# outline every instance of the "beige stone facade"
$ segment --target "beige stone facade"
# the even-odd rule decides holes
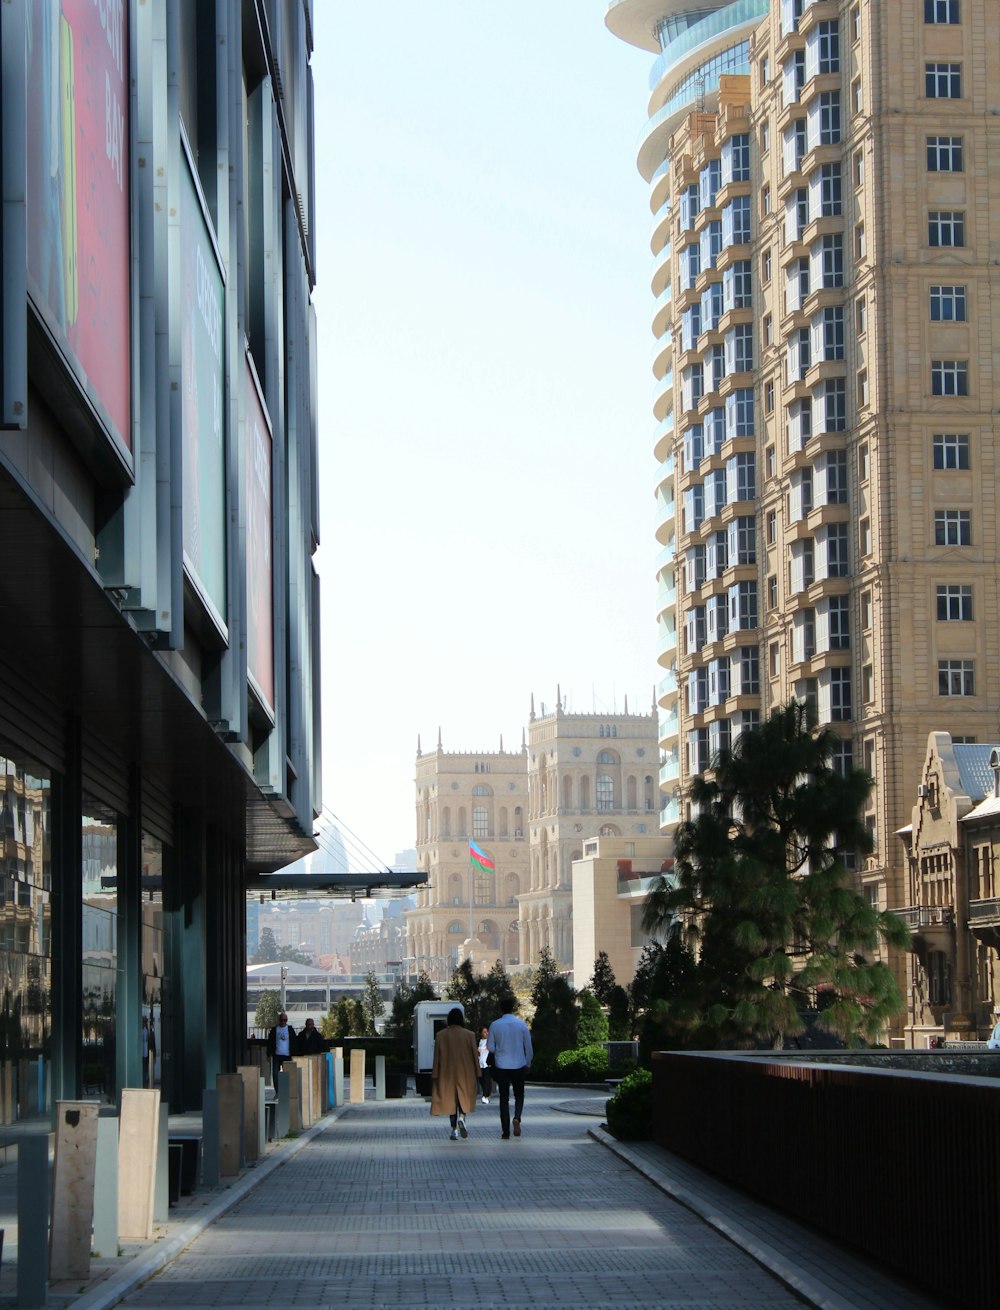
[[[471,753],[444,751],[439,741],[436,751],[418,754],[416,765],[417,868],[425,874],[428,886],[416,892],[417,907],[407,912],[406,972],[409,977],[424,970],[434,982],[447,982],[456,966],[471,954],[480,970],[488,970],[498,958],[509,968],[521,963],[518,927],[518,898],[529,882],[527,807],[528,801],[527,750]],[[470,836],[495,863],[494,875],[474,870],[470,860]]]
[[[946,727],[956,741],[986,741],[995,734],[1000,685],[996,482],[1000,407],[994,347],[1000,325],[1000,25],[994,0],[774,0],[721,7],[622,0],[609,11],[608,26],[633,43],[661,50],[638,165],[651,186],[658,481],[660,696],[664,827],[682,819],[689,782],[742,727],[794,696],[809,702],[844,742],[840,760],[866,768],[875,782],[866,817],[875,850],[856,870],[865,895],[884,909],[908,905],[908,871],[893,833],[907,822],[929,732]],[[904,986],[910,961],[894,960]]]
[[[657,834],[657,731],[655,714],[570,714],[557,694],[557,709],[536,714],[533,703],[523,747],[519,752],[454,753],[438,750],[417,756],[417,867],[427,875],[428,887],[418,892],[416,908],[408,912],[407,972],[411,975],[424,969],[435,981],[446,981],[457,964],[471,955],[479,971],[501,958],[507,968],[535,965],[546,947],[565,972],[574,968],[573,861],[582,858],[585,842],[595,837],[635,839]],[[473,873],[469,857],[470,836],[496,864],[496,875]]]
[[[905,1045],[920,1047],[948,1038],[986,1038],[1000,1014],[1000,904],[997,872],[1000,867],[1000,744],[954,744],[949,733],[932,733],[929,737],[910,825],[900,833],[908,867],[908,904],[899,911],[912,928],[912,948],[907,961],[907,1015]]]
[[[662,835],[632,838],[598,837],[584,841],[582,855],[572,866],[573,924],[573,976],[577,986],[582,987],[591,975],[599,952],[605,951],[618,983],[626,984],[633,978],[643,947],[653,938],[642,928],[642,916],[647,892],[658,883],[661,874],[672,871],[672,840]]]

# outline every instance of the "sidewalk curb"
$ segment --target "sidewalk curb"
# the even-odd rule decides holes
[[[332,1124],[350,1106],[346,1103],[325,1114],[298,1137],[285,1143],[267,1159],[246,1171],[222,1194],[215,1197],[193,1218],[179,1222],[177,1231],[161,1241],[156,1241],[92,1290],[67,1300],[68,1310],[109,1310],[172,1260],[207,1228],[241,1201],[259,1183],[290,1160],[307,1144]],[[62,1300],[50,1293],[50,1301]]]
[[[779,1250],[763,1242],[743,1225],[718,1213],[704,1197],[680,1185],[667,1174],[642,1160],[603,1128],[592,1127],[587,1130],[590,1137],[610,1151],[662,1191],[704,1220],[707,1224],[744,1251],[787,1287],[819,1310],[857,1310],[856,1302],[832,1291],[829,1287],[804,1273]]]

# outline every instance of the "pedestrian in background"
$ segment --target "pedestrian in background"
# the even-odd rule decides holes
[[[492,1069],[492,1063],[488,1046],[488,1027],[484,1025],[480,1032],[480,1039],[478,1045],[480,1073],[479,1080],[483,1103],[488,1105],[493,1086]]]
[[[307,1017],[303,1029],[299,1035],[298,1044],[298,1054],[303,1055],[310,1055],[321,1054],[327,1049],[326,1043],[311,1017]]]
[[[509,1096],[512,1086],[514,1091],[513,1134],[518,1138],[521,1134],[521,1124],[523,1108],[525,1079],[533,1057],[533,1051],[530,1032],[526,1023],[514,1014],[515,1000],[509,997],[502,1005],[502,1015],[489,1026],[487,1046],[494,1056],[494,1073],[499,1099],[502,1139],[509,1139],[511,1128]]]
[[[295,1041],[295,1029],[289,1024],[287,1013],[280,1012],[276,1026],[269,1030],[267,1041],[267,1052],[271,1059],[272,1073],[272,1085],[277,1093],[278,1087],[278,1075],[284,1063],[292,1058]]]
[[[449,1115],[451,1127],[450,1140],[468,1137],[465,1115],[476,1109],[479,1062],[475,1035],[464,1026],[462,1009],[454,1006],[448,1013],[446,1026],[439,1031],[435,1040],[432,1076],[431,1116]]]

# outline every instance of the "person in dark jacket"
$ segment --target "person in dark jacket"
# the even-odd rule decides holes
[[[311,1017],[305,1019],[304,1027],[298,1037],[298,1055],[313,1055],[323,1053],[327,1048],[326,1043]]]

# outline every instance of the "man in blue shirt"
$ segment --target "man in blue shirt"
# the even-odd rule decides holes
[[[494,1055],[494,1073],[499,1095],[500,1116],[503,1140],[509,1139],[511,1127],[509,1097],[512,1085],[514,1090],[514,1107],[513,1128],[514,1136],[520,1136],[525,1080],[533,1055],[530,1031],[526,1023],[513,1013],[516,1002],[511,998],[502,1003],[502,1016],[490,1025],[486,1048]]]

